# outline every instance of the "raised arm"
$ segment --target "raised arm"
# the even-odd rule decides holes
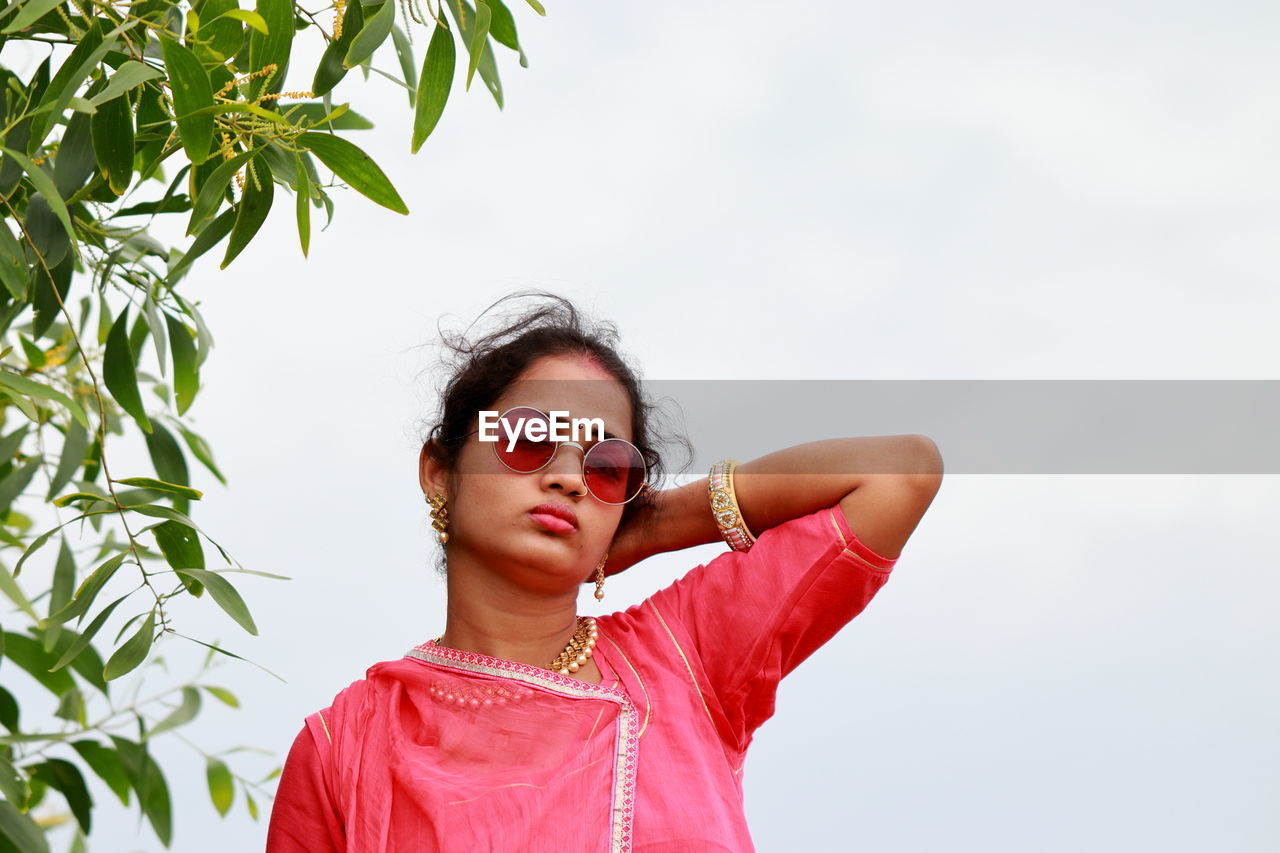
[[[915,434],[829,439],[786,448],[738,465],[734,477],[735,492],[745,521],[756,537],[771,527],[838,503],[856,536],[873,551],[889,559],[896,559],[940,488],[943,472],[942,457],[935,443],[926,436]],[[709,508],[706,476],[688,484],[659,492],[655,506],[637,519],[635,524],[616,539],[605,570],[610,575],[655,554],[722,540]]]

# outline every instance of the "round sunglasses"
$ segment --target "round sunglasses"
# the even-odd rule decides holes
[[[579,442],[551,440],[551,420],[547,414],[533,407],[519,406],[507,410],[499,416],[498,440],[491,443],[495,454],[505,467],[519,473],[534,473],[549,465],[562,445],[571,445],[582,451],[582,476],[588,492],[603,504],[618,505],[628,503],[648,487],[646,466],[641,452],[631,442],[618,438],[604,438],[585,450]],[[537,424],[533,431],[545,438],[533,439],[529,436],[530,424]]]

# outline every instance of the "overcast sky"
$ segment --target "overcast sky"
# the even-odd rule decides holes
[[[530,67],[499,53],[508,106],[500,112],[480,85],[454,91],[440,127],[415,157],[408,154],[411,116],[404,96],[380,79],[344,81],[336,94],[378,125],[356,138],[393,179],[413,214],[404,218],[338,189],[336,218],[303,261],[284,196],[260,236],[225,273],[207,260],[186,281],[218,340],[191,420],[212,444],[230,489],[204,476],[196,520],[246,566],[294,578],[241,583],[263,634],[251,639],[202,599],[179,609],[188,633],[214,638],[288,679],[285,685],[247,665],[225,665],[212,680],[240,694],[242,710],[211,708],[183,734],[208,750],[247,744],[284,753],[304,719],[367,669],[442,631],[444,592],[430,568],[435,546],[416,476],[417,420],[432,404],[422,370],[441,315],[466,323],[495,298],[523,286],[556,290],[615,323],[648,378],[1277,379],[1280,152],[1280,12],[1267,3],[946,3],[548,4],[546,19],[512,0]],[[1273,850],[1280,835],[1280,643],[1274,477],[998,477],[950,476],[877,599],[852,624],[783,683],[775,717],[758,732],[745,772],[748,819],[759,850],[864,850],[878,853]],[[156,746],[175,792],[178,851],[260,850],[267,820],[216,816],[205,792],[202,759],[181,742]],[[583,613],[621,611],[723,549],[708,546],[652,560],[608,581],[604,608],[583,588]],[[153,834],[116,815],[99,787],[95,851],[159,850]],[[165,657],[178,673],[197,656],[174,642]],[[270,759],[242,755],[245,772],[270,768]],[[858,423],[838,423],[830,435],[859,434]]]

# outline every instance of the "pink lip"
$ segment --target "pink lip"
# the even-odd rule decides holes
[[[527,513],[536,523],[550,531],[560,533],[573,533],[579,528],[576,515],[570,507],[560,503],[548,502],[535,507]]]

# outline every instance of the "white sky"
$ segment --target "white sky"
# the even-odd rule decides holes
[[[1079,3],[1054,9],[1014,2],[854,4],[823,1],[804,4],[555,4],[544,20],[512,1],[531,68],[499,53],[508,106],[500,113],[480,84],[454,92],[442,123],[417,156],[408,155],[411,119],[404,96],[377,78],[337,90],[379,126],[354,138],[389,173],[413,213],[406,219],[339,190],[335,222],[301,259],[286,196],[259,238],[225,273],[208,259],[187,280],[218,340],[193,417],[232,482],[227,491],[205,476],[196,520],[248,567],[292,576],[290,583],[248,578],[241,586],[263,631],[253,640],[203,600],[185,605],[179,622],[283,675],[287,686],[246,665],[223,666],[214,680],[241,695],[242,711],[211,707],[182,733],[210,750],[244,744],[285,751],[304,718],[377,661],[395,657],[443,629],[443,590],[430,568],[434,545],[416,477],[415,420],[430,402],[416,373],[441,313],[466,319],[513,288],[551,288],[616,323],[649,378],[1276,378],[1280,207],[1279,12],[1264,3]],[[1275,519],[1276,477],[1010,477],[950,476],[876,601],[782,685],[776,716],[759,731],[746,768],[747,813],[758,848],[884,851],[1264,851],[1280,838],[1280,700]],[[175,792],[177,851],[260,850],[267,823],[213,813],[198,755],[175,741],[157,749]],[[625,608],[719,551],[711,546],[653,560],[607,582],[606,612]],[[160,849],[153,835],[116,816],[100,786],[96,850]],[[176,669],[195,654],[174,643],[167,656]],[[855,423],[832,425],[833,435],[860,434]],[[602,612],[584,587],[583,612]]]

